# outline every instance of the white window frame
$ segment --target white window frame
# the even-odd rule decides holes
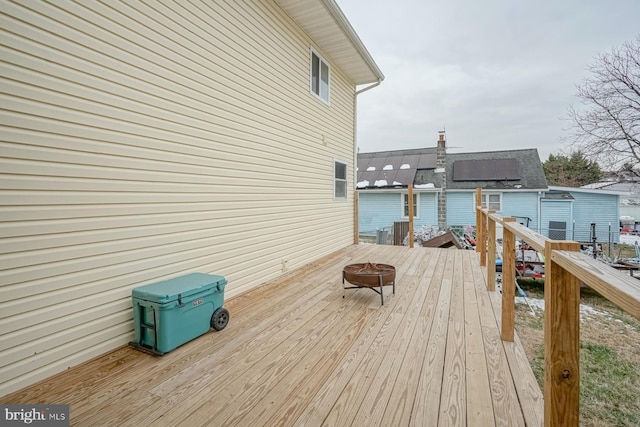
[[[309,72],[310,92],[312,95],[326,104],[330,106],[331,78],[331,68],[328,62],[314,49],[310,47],[310,68]],[[317,84],[314,85],[316,82],[314,74],[314,55],[318,60],[318,69]],[[322,84],[323,80],[323,64],[326,68],[326,94],[324,93]]]
[[[347,163],[336,159],[333,159],[333,200],[348,200],[348,175],[347,171],[348,167]],[[337,176],[337,165],[339,164],[344,165],[344,178]],[[338,184],[344,184],[344,196],[338,196],[336,190]]]
[[[415,206],[413,214],[413,218],[419,219],[420,215],[420,193],[413,192],[413,196],[415,199]],[[409,217],[407,212],[405,216],[405,203],[408,198],[408,192],[406,193],[402,193],[400,202],[401,206],[401,218],[405,219]]]
[[[497,212],[501,212],[502,210],[502,193],[497,192],[490,192],[484,193],[483,191],[480,205],[486,206],[487,209],[492,210],[496,210]],[[486,203],[487,199],[491,200],[491,196],[497,196],[499,200],[498,199],[497,205],[498,203],[498,209],[494,205],[493,207],[489,204],[492,203],[495,205],[496,202],[492,202]]]

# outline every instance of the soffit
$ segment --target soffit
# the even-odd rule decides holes
[[[371,83],[383,80],[384,76],[350,24],[334,0],[276,0],[281,6],[331,59],[356,85]]]

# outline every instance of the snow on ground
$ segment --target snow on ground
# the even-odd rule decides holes
[[[598,316],[609,318],[613,318],[608,312],[597,310],[590,306],[584,304],[580,304],[581,321],[587,318]],[[522,304],[526,305],[527,301],[531,307],[539,310],[544,311],[544,300],[540,299],[528,298],[527,297],[526,302],[524,297],[515,297],[515,304]]]
[[[640,244],[640,236],[636,235],[626,234],[621,234],[619,237],[619,242],[622,243],[626,244],[635,245],[636,243]]]
[[[609,312],[597,310],[588,305],[580,304],[581,321],[583,321],[589,318],[600,316],[609,319],[613,318]],[[544,311],[544,300],[527,297],[525,302],[525,298],[521,296],[515,296],[515,303],[526,305],[527,301],[532,308],[537,310]],[[498,291],[501,292],[502,286],[502,273],[496,273],[496,277],[497,281],[496,286]],[[519,289],[515,289],[516,294],[521,294]]]

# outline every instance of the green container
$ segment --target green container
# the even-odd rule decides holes
[[[224,301],[224,291],[227,281],[223,276],[201,273],[192,273],[178,277],[132,289],[132,299],[134,314],[135,341],[130,343],[133,347],[159,355],[166,353],[191,340],[209,331],[212,326],[219,331],[226,326],[229,316],[227,310],[222,308]]]

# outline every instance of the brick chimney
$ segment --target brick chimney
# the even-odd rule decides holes
[[[440,182],[439,182],[441,190],[438,194],[438,225],[439,229],[444,230],[446,227],[447,222],[446,197],[446,146],[445,131],[439,131],[436,154],[436,167],[435,172],[440,178]]]

